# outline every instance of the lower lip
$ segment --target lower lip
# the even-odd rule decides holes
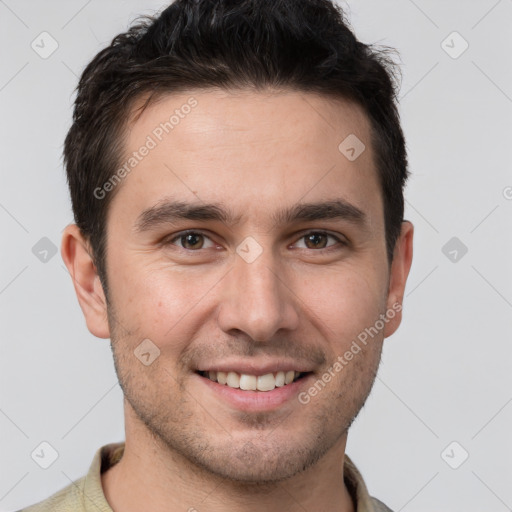
[[[247,391],[222,385],[207,378],[196,374],[196,377],[214,393],[226,401],[232,406],[243,411],[266,411],[276,409],[290,400],[297,396],[301,388],[307,386],[307,381],[314,375],[310,373],[300,379],[282,387],[277,387],[271,391]]]

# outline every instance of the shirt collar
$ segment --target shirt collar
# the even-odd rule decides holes
[[[113,443],[103,446],[97,450],[89,470],[85,478],[83,492],[84,507],[87,512],[113,512],[106,499],[102,487],[101,478],[101,474],[114,465],[120,460],[124,452],[125,442]],[[376,512],[373,501],[368,491],[362,476],[352,460],[345,453],[344,460],[344,480],[348,490],[355,504],[356,512]]]

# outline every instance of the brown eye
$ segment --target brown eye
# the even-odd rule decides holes
[[[325,234],[319,233],[313,233],[305,236],[304,238],[306,241],[306,246],[309,248],[325,248],[326,246],[327,241],[327,237]]]
[[[304,240],[304,248],[311,249],[325,249],[336,244],[345,245],[343,241],[333,235],[323,232],[309,232],[301,237],[300,241]],[[335,243],[329,243],[329,239],[333,239]]]
[[[188,234],[180,236],[180,240],[184,248],[189,249],[200,249],[203,244],[203,240],[202,235],[193,233],[192,234]]]
[[[191,250],[193,251],[206,248],[205,244],[209,241],[211,247],[215,244],[205,235],[199,232],[190,231],[180,234],[169,241],[169,244],[177,245],[187,250]]]

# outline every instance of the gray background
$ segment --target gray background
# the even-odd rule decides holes
[[[512,388],[511,384],[512,270],[512,179],[510,151],[512,140],[512,1],[370,0],[342,3],[360,40],[397,47],[401,54],[403,75],[400,109],[409,149],[411,178],[407,191],[407,216],[416,226],[415,254],[404,305],[404,321],[399,331],[385,342],[382,365],[373,392],[350,432],[347,452],[361,469],[371,492],[396,511],[512,511]],[[83,67],[116,34],[125,30],[137,14],[151,13],[163,5],[156,1],[0,1],[0,36],[2,63],[0,71],[1,153],[0,225],[2,234],[0,288],[1,340],[0,451],[0,509],[7,512],[42,499],[85,474],[99,445],[124,439],[121,392],[113,369],[109,340],[97,340],[87,330],[70,280],[59,253],[52,255],[51,247],[60,247],[61,230],[72,218],[61,158],[63,140],[70,123],[74,86]],[[48,469],[42,469],[30,455],[45,440],[60,454]],[[34,40],[39,52],[51,50],[52,39],[39,35],[46,30],[58,44],[56,52],[44,59],[31,48]]]

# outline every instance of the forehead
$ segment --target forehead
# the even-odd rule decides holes
[[[130,146],[135,145],[140,135],[149,134],[165,145],[164,139],[172,138],[184,149],[196,150],[199,144],[219,146],[219,135],[230,136],[232,143],[234,135],[240,143],[251,142],[279,141],[281,136],[286,137],[295,136],[303,142],[317,143],[320,135],[326,146],[346,135],[358,133],[361,138],[369,142],[370,126],[368,119],[360,106],[349,100],[324,96],[319,94],[288,90],[276,90],[254,91],[245,89],[228,91],[212,88],[160,95],[146,105],[147,97],[140,98],[132,110],[128,142]],[[335,151],[338,145],[334,144]]]
[[[263,216],[270,206],[325,199],[350,198],[362,209],[379,209],[380,193],[370,138],[371,134],[369,121],[360,107],[349,101],[294,91],[247,91],[193,90],[161,96],[130,123],[126,138],[124,161],[149,146],[124,181],[115,199],[141,210],[167,196],[187,200],[229,203],[236,212]]]

